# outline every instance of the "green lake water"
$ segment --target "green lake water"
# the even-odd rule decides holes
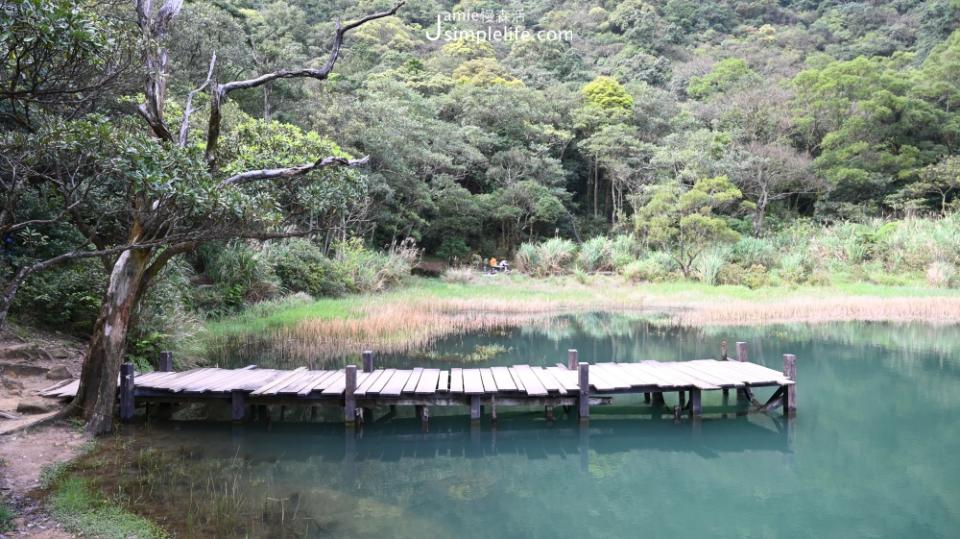
[[[450,416],[437,409],[425,434],[409,410],[348,436],[339,424],[290,422],[242,426],[182,421],[129,428],[109,447],[91,457],[101,471],[106,461],[120,474],[100,477],[105,489],[121,493],[137,511],[146,513],[183,536],[475,538],[510,537],[938,537],[960,537],[960,331],[957,327],[863,323],[696,329],[667,328],[639,317],[591,315],[562,318],[553,327],[453,337],[437,343],[426,357],[436,366],[564,362],[567,348],[577,348],[583,361],[671,360],[716,357],[721,340],[750,342],[751,360],[779,369],[783,352],[798,356],[798,416],[789,425],[780,415],[721,413],[719,392],[704,394],[705,417],[700,423],[660,414],[637,398],[617,398],[611,406],[593,408],[588,429],[560,413],[555,423],[546,423],[541,410],[502,411],[495,429],[485,417],[479,429],[470,429],[464,409]],[[406,360],[379,357],[380,365],[399,366]]]

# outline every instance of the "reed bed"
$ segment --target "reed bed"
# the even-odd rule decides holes
[[[674,323],[687,326],[728,325],[756,325],[798,322],[819,323],[842,321],[883,321],[906,322],[911,321],[941,324],[960,322],[960,297],[926,297],[870,298],[849,297],[834,299],[792,299],[771,303],[762,303],[743,301],[727,301],[713,305],[701,305],[675,314]]]
[[[261,363],[264,357],[272,358],[275,366],[307,365],[313,368],[325,367],[355,356],[361,349],[372,349],[381,354],[402,354],[424,349],[443,337],[481,331],[490,331],[518,327],[532,327],[545,328],[552,325],[554,316],[578,312],[635,310],[643,307],[640,303],[599,297],[589,301],[512,301],[475,299],[413,300],[408,301],[372,302],[360,306],[354,316],[343,318],[308,319],[295,324],[268,329],[257,333],[234,333],[211,337],[207,341],[206,351],[207,359],[214,363],[233,366],[251,363]]]

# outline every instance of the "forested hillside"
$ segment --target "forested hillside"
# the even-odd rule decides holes
[[[755,234],[799,215],[825,221],[947,209],[954,199],[960,166],[956,156],[960,123],[960,3],[943,0],[924,2],[653,1],[597,2],[445,2],[412,0],[394,17],[366,25],[346,44],[335,82],[319,87],[285,81],[238,104],[249,114],[317,131],[352,152],[372,156],[364,181],[366,203],[352,212],[355,231],[383,246],[396,237],[413,236],[428,252],[446,258],[474,253],[507,255],[526,238],[560,236],[583,239],[612,230],[632,231],[632,215],[649,202],[656,185],[691,186],[699,179],[727,176],[750,204],[731,214],[741,232]],[[351,19],[389,6],[384,2],[193,3],[177,44],[191,52],[193,80],[201,79],[210,48],[220,48],[220,69],[255,73],[275,66],[309,64],[323,57],[332,19]],[[509,24],[566,38],[436,39],[438,18],[444,30],[482,30],[503,25],[488,19],[506,13]],[[481,15],[477,21],[456,20],[455,13]]]

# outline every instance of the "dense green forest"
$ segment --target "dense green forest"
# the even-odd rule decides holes
[[[616,270],[640,281],[669,275],[762,286],[775,253],[814,237],[834,238],[845,262],[878,262],[862,272],[880,274],[904,267],[945,283],[955,276],[955,253],[919,254],[912,264],[879,251],[893,242],[910,251],[902,228],[951,238],[960,185],[960,2],[953,0],[883,2],[743,1],[406,1],[222,1],[0,0],[0,68],[2,311],[24,320],[92,337],[89,364],[111,364],[124,351],[146,355],[205,317],[234,312],[248,303],[289,291],[324,296],[381,289],[400,280],[421,255],[461,265],[479,257],[515,257],[525,272],[554,274],[549,249],[559,247],[565,270]],[[799,252],[777,280],[817,282],[807,251]],[[882,237],[882,220],[943,217],[943,224],[904,225]],[[739,274],[723,277],[728,256],[708,249],[738,242]]]

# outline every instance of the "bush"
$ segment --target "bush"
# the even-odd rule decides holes
[[[89,336],[98,315],[108,276],[100,260],[95,258],[89,258],[34,274],[21,287],[11,308],[11,314],[33,324],[80,336]]]
[[[393,245],[385,253],[366,249],[359,237],[337,244],[335,259],[346,273],[348,285],[352,292],[370,292],[383,290],[400,282],[407,277],[419,258],[419,251],[411,237]]]
[[[522,243],[516,253],[514,259],[515,268],[522,273],[534,274],[540,266],[540,260],[539,251],[535,245],[531,243]]]
[[[749,267],[745,267],[739,264],[726,264],[718,275],[718,281],[723,284],[745,286],[752,289],[760,288],[767,285],[769,281],[769,276],[765,266],[759,264],[755,264]]]
[[[558,275],[566,273],[570,268],[573,261],[576,250],[575,244],[570,240],[558,238],[552,238],[542,243],[538,246],[539,258],[539,273],[542,275]]]
[[[201,247],[198,253],[203,272],[210,284],[197,289],[192,299],[195,307],[214,315],[230,314],[239,310],[247,303],[260,301],[274,297],[278,290],[276,277],[261,253],[245,242],[235,241],[224,245],[210,244]]]
[[[296,293],[306,293],[314,297],[340,297],[348,292],[347,282],[348,278],[347,272],[340,266],[324,255],[320,247],[306,239],[295,238],[270,243],[265,246],[264,254],[271,268],[285,290]]]
[[[731,246],[729,260],[730,260],[744,267],[750,267],[754,265],[762,265],[768,267],[773,267],[777,255],[777,251],[772,242],[766,239],[746,236],[742,238]]]
[[[591,239],[583,243],[580,247],[580,251],[576,261],[581,271],[589,272],[608,271],[613,270],[613,254],[611,242],[607,237],[600,236]]]
[[[178,258],[171,261],[153,281],[139,304],[136,318],[137,323],[132,326],[127,342],[127,357],[142,371],[151,370],[154,360],[162,350],[174,349],[195,336],[201,330],[201,321],[188,307],[190,303],[190,279],[193,271],[184,260]]]
[[[622,273],[624,268],[629,264],[637,260],[641,253],[641,249],[639,244],[633,235],[617,235],[610,241],[611,263],[615,270]]]
[[[782,257],[777,272],[778,276],[785,281],[792,284],[801,284],[806,282],[812,270],[808,261],[810,259],[802,252],[789,252]]]
[[[470,248],[462,238],[457,237],[455,238],[445,238],[435,252],[436,256],[449,262],[462,261],[470,254]]]
[[[931,263],[926,272],[926,278],[928,283],[932,286],[939,288],[949,288],[954,284],[957,272],[955,266],[949,263],[941,261]]]
[[[711,285],[718,285],[718,274],[726,263],[728,254],[728,250],[723,248],[715,248],[702,254],[698,259],[696,265],[696,270],[697,276],[701,282]]]
[[[444,282],[454,284],[466,284],[471,282],[475,279],[476,273],[471,267],[454,267],[446,269],[441,276],[441,280]]]
[[[625,266],[622,271],[625,278],[631,281],[637,282],[641,281],[654,282],[658,282],[666,280],[670,277],[675,265],[674,261],[670,258],[668,254],[660,252],[652,252],[647,257],[630,263]]]

